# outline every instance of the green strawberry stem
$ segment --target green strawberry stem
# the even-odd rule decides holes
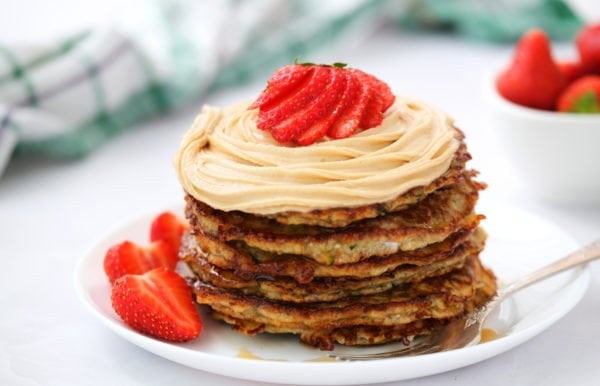
[[[335,62],[332,64],[317,64],[313,62],[300,62],[300,56],[296,56],[294,59],[294,64],[296,65],[309,66],[316,66],[314,65],[329,67],[342,68],[346,68],[348,64],[340,62]]]
[[[589,92],[584,93],[575,101],[574,106],[571,112],[578,113],[600,113],[600,105],[597,97],[594,91],[590,90]]]

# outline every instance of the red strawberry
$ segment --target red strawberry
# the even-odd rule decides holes
[[[369,89],[372,90],[364,112],[358,127],[366,128],[375,127],[381,124],[383,120],[383,114],[392,104],[394,100],[394,96],[388,85],[371,75],[358,70],[355,71],[361,81],[367,83]]]
[[[113,308],[125,323],[137,331],[164,340],[178,342],[186,341],[196,338],[202,330],[202,323],[195,307],[190,289],[185,280],[173,271],[163,268],[157,268],[141,275],[128,274],[116,280],[112,289],[111,300]]]
[[[104,257],[104,269],[111,283],[122,276],[129,274],[141,274],[158,267],[165,267],[170,269],[174,269],[178,259],[177,253],[174,253],[172,247],[165,241],[160,240],[154,242],[147,247],[143,247],[130,241],[124,241],[109,248]]]
[[[347,93],[350,82],[350,76],[347,72],[341,71],[336,71],[336,75],[339,75],[339,80],[335,86],[332,86],[327,95],[325,103],[322,105],[318,114],[320,118],[310,122],[310,126],[297,136],[296,142],[300,145],[304,146],[309,145],[326,136],[330,128],[342,111],[345,105],[344,97]]]
[[[351,95],[347,100],[352,100],[352,103],[346,103],[342,112],[340,113],[340,117],[335,121],[328,132],[329,138],[338,139],[349,137],[357,131],[368,102],[370,98],[368,84],[361,82],[359,77],[355,76],[352,76],[353,80],[350,86],[353,90],[348,90],[346,95]]]
[[[306,80],[277,104],[271,105],[271,108],[261,108],[257,125],[259,129],[270,131],[273,137],[279,142],[287,142],[293,140],[295,131],[293,127],[285,126],[283,127],[278,124],[288,119],[291,114],[301,110],[321,94],[325,89],[330,80],[327,71],[321,71],[317,66],[309,67],[310,72],[306,75]]]
[[[520,105],[534,108],[550,110],[554,108],[557,97],[564,87],[566,82],[558,67],[552,58],[550,42],[546,34],[540,29],[531,29],[518,42],[513,60],[509,67],[499,75],[496,83],[499,93],[508,100]]]
[[[557,110],[563,112],[590,113],[600,113],[600,75],[586,75],[571,83],[561,94],[558,100],[557,106]]]
[[[559,69],[566,81],[569,83],[579,78],[585,74],[585,70],[581,62],[577,61],[564,61],[557,63]]]
[[[393,102],[394,96],[387,85],[374,77],[358,70],[344,68],[344,64],[337,63],[332,66],[308,64],[297,64],[285,67],[275,72],[269,81],[265,90],[249,108],[259,108],[257,128],[271,132],[274,139],[280,142],[293,142],[300,145],[308,145],[327,135],[334,139],[347,137],[360,129],[366,129],[379,125],[382,120],[383,113]]]
[[[600,23],[595,24],[584,27],[580,30],[576,38],[576,44],[582,64],[588,73],[596,73],[600,74]]]
[[[289,65],[280,68],[273,73],[267,84],[266,90],[255,101],[249,108],[251,109],[258,108],[266,109],[273,103],[285,97],[304,80],[305,76],[311,71],[308,66]]]
[[[329,112],[329,108],[339,94],[340,86],[343,85],[343,77],[330,67],[315,67],[313,77],[321,79],[323,83],[319,82],[319,93],[310,96],[311,100],[301,109],[297,110],[291,114],[284,120],[268,128],[275,139],[283,138],[278,133],[286,133],[286,141],[296,141],[298,136],[304,132],[312,122],[318,121]],[[320,84],[325,84],[324,88],[320,89]]]
[[[151,224],[150,231],[150,241],[153,242],[161,240],[165,241],[171,248],[173,254],[177,255],[179,250],[182,235],[189,227],[188,223],[173,213],[168,211],[166,211],[158,215]]]

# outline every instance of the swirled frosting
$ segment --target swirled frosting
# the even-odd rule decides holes
[[[386,111],[381,125],[338,140],[324,140],[308,146],[287,146],[277,143],[268,132],[256,128],[258,110],[248,110],[249,102],[237,104],[225,109],[205,106],[183,138],[174,162],[180,182],[187,193],[214,208],[226,211],[236,210],[263,215],[286,211],[310,211],[316,209],[359,206],[388,201],[415,187],[429,184],[447,170],[459,145],[452,118],[433,106],[415,99],[397,96],[393,105]]]

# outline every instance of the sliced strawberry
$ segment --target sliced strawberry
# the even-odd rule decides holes
[[[165,267],[173,270],[178,260],[177,252],[173,252],[172,246],[165,241],[160,240],[152,243],[148,247],[143,247],[131,241],[124,241],[109,248],[105,255],[103,263],[105,272],[112,283],[119,278],[127,274],[141,274],[158,267]]]
[[[331,89],[336,87],[340,80],[340,76],[331,67],[315,66],[313,77],[320,79],[317,87],[324,83],[324,88],[317,94],[311,94],[311,99],[304,107],[292,113],[285,119],[276,124],[272,125],[269,129],[275,139],[281,142],[291,141],[295,141],[297,136],[306,130],[311,123],[320,119],[323,112],[322,110],[328,105],[328,95],[331,91]]]
[[[600,23],[596,23],[585,27],[580,30],[576,38],[576,44],[582,64],[586,70],[586,73],[593,73],[600,74]]]
[[[150,229],[150,240],[151,242],[163,240],[171,247],[173,254],[177,255],[179,250],[182,234],[189,228],[189,224],[185,220],[171,212],[168,211],[161,213],[152,221]]]
[[[558,100],[557,106],[557,110],[563,112],[586,113],[600,113],[600,75],[586,75],[571,83],[561,94]]]
[[[165,268],[156,268],[144,274],[138,275],[128,274],[116,280],[112,289],[111,300],[113,308],[125,323],[137,331],[164,340],[176,342],[188,341],[197,337],[202,329],[202,323],[195,307],[192,296],[191,290],[184,279],[174,272]]]
[[[319,71],[318,66],[311,66],[308,70],[312,70],[306,77],[305,81],[301,84],[291,93],[279,103],[269,109],[261,109],[257,125],[259,129],[270,131],[274,138],[280,142],[287,142],[292,139],[295,131],[294,128],[288,127],[282,129],[278,124],[283,121],[296,112],[301,110],[321,94],[325,89],[330,81],[325,71]]]
[[[346,90],[349,93],[348,102],[338,118],[334,123],[328,132],[328,136],[333,139],[337,139],[349,137],[358,130],[361,119],[369,98],[369,88],[368,84],[361,82],[355,74],[350,80],[350,90]]]
[[[346,80],[345,72],[331,67],[320,66],[317,70],[323,78],[328,79],[329,82],[323,91],[310,103],[303,109],[298,111],[287,119],[276,126],[271,128],[271,132],[274,133],[274,137],[277,138],[275,134],[280,131],[290,131],[293,133],[291,139],[297,143],[302,144],[309,144],[309,136],[303,136],[312,126],[322,124],[327,127],[319,129],[322,134],[320,137],[313,137],[312,141],[316,140],[325,135],[329,127],[335,118],[335,109],[341,98],[341,94],[345,88]],[[303,137],[302,141],[298,141],[301,136]]]
[[[496,83],[499,93],[508,100],[520,105],[534,108],[550,110],[554,108],[556,99],[566,84],[566,81],[552,57],[550,42],[546,34],[540,29],[531,29],[518,42],[512,62],[508,68],[499,75]]]
[[[360,81],[365,82],[368,86],[370,90],[370,95],[359,125],[360,128],[365,129],[371,128],[380,125],[383,119],[383,114],[392,104],[395,98],[388,85],[371,75],[359,70],[354,70],[356,73]]]
[[[326,104],[322,106],[322,110],[316,113],[322,118],[314,122],[302,133],[296,138],[296,142],[300,145],[305,146],[309,145],[326,136],[330,128],[343,110],[347,102],[346,97],[351,75],[346,71],[337,71],[337,75],[339,76],[339,80],[335,86],[332,86],[328,93]]]
[[[303,82],[305,77],[309,72],[309,67],[301,65],[289,65],[280,68],[274,72],[269,80],[265,89],[255,101],[250,105],[249,109],[259,108],[268,109],[271,105],[284,98],[295,88]]]

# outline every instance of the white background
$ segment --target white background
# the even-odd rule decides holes
[[[196,385],[200,384],[247,385],[255,384],[193,370],[148,353],[116,336],[90,315],[78,301],[73,290],[73,271],[78,260],[91,243],[113,225],[127,218],[178,202],[184,198],[170,161],[180,140],[203,103],[224,106],[239,100],[253,98],[263,89],[266,78],[242,86],[210,95],[195,104],[126,131],[84,159],[73,161],[13,158],[0,182],[0,385]],[[385,28],[364,40],[357,40],[319,54],[309,59],[320,62],[347,62],[387,81],[395,92],[427,99],[451,113],[467,136],[467,142],[474,159],[469,165],[481,171],[481,178],[490,185],[484,196],[540,215],[560,226],[582,244],[600,237],[600,207],[569,206],[543,203],[530,196],[525,184],[518,178],[496,143],[488,121],[489,111],[481,95],[483,75],[496,64],[506,62],[513,51],[511,45],[491,45],[451,36],[410,33]],[[574,310],[539,336],[511,351],[481,363],[443,374],[394,384],[401,385],[459,384],[464,385],[596,385],[600,376],[600,333],[600,263],[594,263],[590,289]],[[0,15],[0,42],[33,40],[56,33],[68,32],[93,20],[109,18],[112,4],[69,1],[3,3]],[[569,56],[573,50],[567,43],[556,46],[557,54]],[[40,12],[30,13],[34,4]]]

